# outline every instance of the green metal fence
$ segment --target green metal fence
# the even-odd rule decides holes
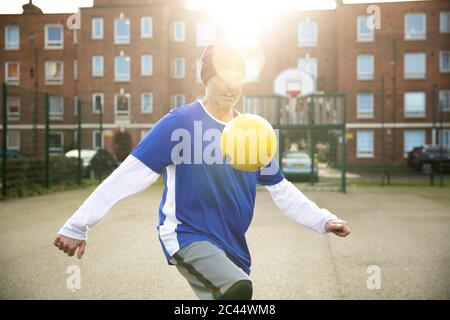
[[[84,178],[90,178],[101,179],[111,172],[116,163],[105,167],[106,157],[114,157],[103,150],[103,106],[101,101],[77,97],[69,97],[58,94],[2,84],[1,97],[1,152],[0,156],[1,166],[1,193],[2,197],[13,196],[20,196],[39,193],[55,186],[80,185]]]

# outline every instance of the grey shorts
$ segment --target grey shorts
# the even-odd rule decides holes
[[[207,241],[197,241],[192,243],[184,248],[179,250],[169,261],[176,266],[178,270],[188,282],[199,299],[206,300],[218,299],[222,295],[237,282],[241,280],[250,280],[249,276],[239,267],[229,259],[224,251]]]

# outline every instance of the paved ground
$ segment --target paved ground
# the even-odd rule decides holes
[[[280,213],[265,190],[258,190],[255,217],[247,237],[253,260],[252,278],[254,283],[254,299],[426,299],[431,298],[450,299],[450,199],[447,189],[431,188],[369,187],[348,190],[349,193],[304,191],[306,195],[322,206],[335,212],[350,223],[353,233],[345,240],[331,235],[318,235],[297,225]],[[110,213],[90,234],[87,253],[82,260],[65,257],[51,244],[56,231],[93,189],[90,188],[19,200],[0,202],[0,298],[7,299],[187,299],[195,298],[188,285],[175,269],[166,264],[156,235],[157,211],[162,186],[155,186],[118,204]],[[72,265],[80,266],[81,273],[81,289],[73,292],[67,288],[67,268]],[[372,291],[367,288],[367,267],[377,265],[381,272],[381,289]]]

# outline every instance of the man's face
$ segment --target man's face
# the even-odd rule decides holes
[[[244,77],[243,72],[235,71],[224,71],[217,74],[210,79],[207,84],[206,89],[206,97],[209,102],[215,106],[224,109],[230,109],[234,107],[238,101],[241,95],[243,89]]]

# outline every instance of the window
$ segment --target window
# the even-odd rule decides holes
[[[103,77],[104,73],[104,67],[103,56],[93,56],[92,59],[92,76],[95,77]]]
[[[185,96],[183,95],[173,95],[171,98],[172,101],[171,102],[172,106],[177,107],[179,107],[185,104]]]
[[[153,111],[153,97],[152,93],[142,93],[141,96],[141,112],[144,113],[152,113]]]
[[[409,118],[418,117],[425,117],[425,103],[426,105],[425,98],[425,92],[405,92],[404,95],[404,116]]]
[[[45,80],[47,85],[62,84],[63,82],[63,62],[61,61],[46,61],[45,64]]]
[[[373,111],[374,105],[374,97],[373,93],[369,92],[361,92],[357,94],[357,118],[373,118],[374,110]]]
[[[74,116],[78,116],[78,96],[74,96],[73,100],[73,104]]]
[[[153,73],[153,60],[152,55],[142,55],[141,58],[141,75],[144,76],[151,76]]]
[[[92,133],[92,148],[95,149],[100,149],[104,148],[104,130],[101,135],[101,133],[100,130],[94,130]]]
[[[443,73],[449,73],[450,71],[450,51],[441,51],[440,54],[440,72]]]
[[[412,13],[410,14],[406,14],[404,20],[405,25],[404,29],[405,35],[405,40],[411,40],[426,39],[426,15],[423,13]]]
[[[198,22],[197,25],[197,46],[202,47],[202,46],[206,46],[210,44],[216,40],[216,29],[214,23],[210,22]]]
[[[368,157],[373,157],[374,155],[374,135],[373,131],[369,130],[359,130],[361,131],[357,131],[357,142],[356,140],[357,148],[357,157],[361,158]]]
[[[93,18],[92,21],[92,33],[91,35],[92,39],[96,40],[99,39],[103,39],[103,18]]]
[[[63,26],[59,25],[46,25],[45,28],[45,49],[62,49],[63,47],[64,37],[63,30]]]
[[[49,119],[52,120],[62,120],[64,115],[64,97],[62,96],[49,96]]]
[[[76,60],[74,60],[73,65],[73,76],[74,80],[78,80],[78,61]]]
[[[19,120],[20,116],[20,97],[14,96],[11,96],[7,97],[7,116],[8,120]]]
[[[450,112],[450,90],[440,90],[439,93],[439,102],[440,110],[444,112]]]
[[[130,81],[130,58],[126,56],[119,56],[115,58],[115,81]]]
[[[184,78],[185,76],[185,59],[183,58],[174,58],[172,61],[172,77],[178,79]]]
[[[151,38],[153,33],[152,30],[152,17],[141,17],[141,38]]]
[[[198,83],[202,83],[201,76],[201,71],[202,63],[201,59],[197,59],[196,62],[196,82]]]
[[[173,24],[173,36],[172,34],[173,41],[177,42],[181,42],[185,41],[185,22],[183,21],[175,21]]]
[[[73,44],[77,44],[78,42],[78,30],[76,29],[71,30],[74,32],[72,32],[73,40]]]
[[[15,25],[7,25],[9,26],[5,26],[5,49],[8,50],[15,50],[19,49],[20,43],[20,30],[19,26]]]
[[[130,42],[130,20],[125,18],[115,19],[114,24],[115,44],[129,44]]]
[[[259,59],[253,58],[248,58],[246,59],[245,60],[246,68],[245,81],[248,82],[255,82],[259,80],[260,72],[260,63]]]
[[[444,12],[440,12],[440,32],[443,33],[450,33],[450,11],[442,11]]]
[[[423,130],[405,130],[404,133],[404,157],[407,157],[408,153],[416,147],[420,147],[424,145],[425,143],[425,131]]]
[[[450,147],[450,129],[441,129],[440,132],[440,137],[439,144],[442,144],[444,146]]]
[[[104,94],[102,93],[98,93],[98,92],[92,94],[92,112],[98,114],[102,111],[104,111]]]
[[[128,116],[130,112],[130,94],[120,93],[115,95],[115,112],[117,116]]]
[[[374,56],[370,54],[364,54],[362,55],[358,55],[357,58],[357,79],[360,80],[372,80],[374,77]]]
[[[308,58],[300,58],[298,61],[298,68],[302,71],[308,74],[315,79],[317,79],[317,60],[316,58],[312,58],[306,57]]]
[[[368,26],[372,26],[372,24],[373,16],[358,16],[357,19],[357,41],[360,42],[369,42],[374,41],[374,28]]]
[[[20,150],[20,131],[9,131],[7,134],[7,149],[10,150]]]
[[[50,154],[61,154],[63,151],[64,141],[64,137],[63,132],[50,132],[49,137],[49,148]]]
[[[5,82],[11,85],[18,85],[20,81],[20,66],[19,62],[14,61],[10,61],[5,63]]]
[[[310,21],[306,21],[304,22],[300,22],[298,25],[298,46],[301,47],[313,47],[317,45],[317,23],[315,22]]]
[[[404,53],[404,79],[424,79],[425,77],[426,69],[425,65],[426,57],[425,53]]]
[[[149,131],[147,130],[141,130],[141,141]]]

